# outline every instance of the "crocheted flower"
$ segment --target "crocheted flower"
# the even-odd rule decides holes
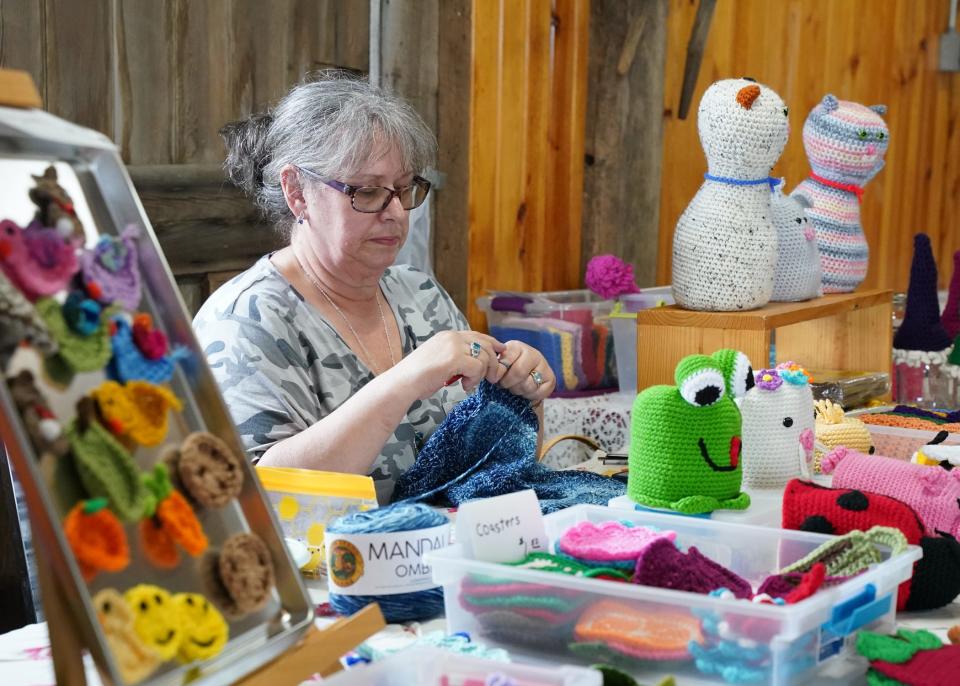
[[[636,285],[632,266],[614,255],[600,255],[592,258],[588,263],[586,268],[585,283],[590,290],[605,299],[612,299],[624,294],[639,293],[640,289]]]
[[[763,369],[755,373],[755,378],[756,386],[763,390],[771,391],[775,390],[781,386],[783,381],[779,372],[775,369]]]
[[[778,364],[777,369],[784,380],[793,385],[805,385],[809,383],[813,380],[810,374],[801,366],[793,361]]]

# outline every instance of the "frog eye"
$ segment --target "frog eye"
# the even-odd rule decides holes
[[[869,135],[867,131],[863,129],[861,129],[857,134],[860,139],[863,140],[867,139]]]
[[[711,406],[723,397],[725,385],[722,373],[716,368],[705,368],[694,373],[684,379],[679,388],[681,395],[686,402],[695,406],[702,407]]]
[[[741,352],[737,352],[732,367],[730,383],[731,392],[735,398],[742,398],[755,384],[754,372],[747,356]]]
[[[882,141],[883,140],[885,139],[885,133],[881,131],[877,133],[877,139]]]

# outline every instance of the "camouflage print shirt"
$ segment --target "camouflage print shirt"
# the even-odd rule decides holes
[[[265,255],[249,269],[220,287],[204,304],[193,321],[195,332],[251,459],[256,460],[273,444],[304,430],[331,413],[374,377],[325,318],[289,283]],[[446,292],[430,276],[410,266],[391,266],[379,282],[399,326],[404,356],[439,331],[468,329],[467,321]],[[464,394],[458,383],[425,400],[415,402],[376,458],[372,473],[380,501],[387,502],[399,475],[414,463],[418,448]]]

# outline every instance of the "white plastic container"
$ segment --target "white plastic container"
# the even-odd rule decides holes
[[[806,600],[790,606],[767,605],[672,590],[516,568],[464,558],[462,548],[455,545],[428,555],[425,560],[432,565],[434,581],[444,586],[448,631],[467,631],[480,640],[544,659],[580,661],[570,648],[581,615],[600,601],[611,601],[640,615],[651,625],[703,627],[710,620],[738,642],[732,654],[736,657],[741,650],[762,652],[766,670],[755,683],[796,684],[847,665],[840,657],[852,657],[852,638],[857,629],[893,630],[897,586],[911,576],[913,563],[922,555],[916,546],[894,559],[881,548],[884,561],[862,574],[832,588],[821,590]],[[801,558],[833,537],[825,535],[698,519],[580,505],[544,517],[551,545],[566,529],[578,522],[627,521],[677,533],[677,543],[686,548],[694,544],[700,552],[748,580],[755,588],[771,573]],[[460,599],[464,584],[490,583],[493,578],[497,584],[512,584],[510,593],[554,593],[556,598],[577,599],[577,609],[560,619],[541,619],[537,631],[515,632],[505,644],[497,640],[498,633],[489,630],[489,614],[476,615],[466,609]],[[668,672],[701,683],[725,683],[719,676],[704,673],[700,664],[688,659],[666,666]],[[651,663],[635,663],[629,668],[640,677],[648,676]],[[622,620],[617,628],[621,635],[642,630],[640,626],[624,626]],[[653,674],[664,671],[661,664],[652,668]]]
[[[644,289],[641,293],[625,295],[618,298],[618,304],[610,314],[610,325],[613,332],[620,392],[632,395],[637,393],[637,344],[636,313],[645,309],[674,304],[671,285]]]
[[[513,683],[522,686],[533,684],[540,686],[601,686],[603,680],[600,671],[586,668],[554,664],[548,667],[502,662],[458,654],[431,647],[421,647],[406,650],[367,666],[357,666],[322,681],[330,686],[479,686]],[[505,677],[496,681],[497,676]]]

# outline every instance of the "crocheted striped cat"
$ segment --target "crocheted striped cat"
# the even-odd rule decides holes
[[[864,186],[882,169],[889,138],[888,128],[881,116],[887,112],[884,105],[865,106],[857,103],[839,100],[829,93],[809,114],[803,127],[803,142],[811,167],[811,176],[799,184],[793,193],[801,193],[813,201],[813,207],[808,210],[808,215],[815,226],[823,273],[823,289],[825,293],[851,292],[865,279],[868,263],[868,248],[861,224],[860,207]]]

